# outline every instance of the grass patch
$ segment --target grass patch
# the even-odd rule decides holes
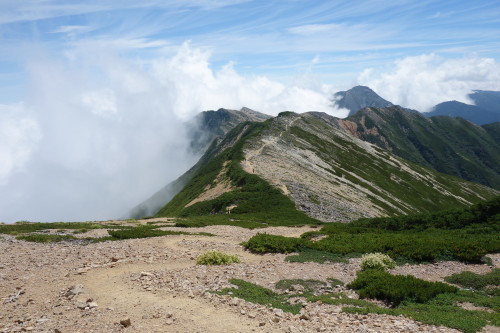
[[[29,234],[27,235],[21,235],[16,237],[16,239],[30,242],[45,243],[54,243],[58,242],[75,240],[79,240],[79,239],[73,236],[69,235],[65,235],[45,234]]]
[[[445,277],[445,281],[455,284],[465,288],[471,288],[477,290],[483,290],[487,286],[500,286],[500,269],[498,268],[486,274],[478,274],[468,271],[463,272],[451,275],[452,276]]]
[[[49,230],[53,229],[60,230],[64,230],[71,229],[69,230],[82,229],[100,229],[105,227],[100,224],[89,222],[70,222],[34,223],[22,221],[15,224],[10,224],[0,225],[0,233],[7,234],[20,234],[25,233],[36,232],[44,230]]]
[[[130,229],[114,230],[108,230],[108,234],[115,240],[124,239],[131,239],[142,238],[157,237],[169,235],[194,235],[213,236],[213,234],[207,233],[191,233],[179,231],[169,231],[160,230],[154,227],[150,226],[139,226]]]
[[[303,306],[299,304],[293,305],[288,303],[286,295],[279,294],[271,290],[240,279],[230,279],[230,283],[237,286],[237,288],[226,288],[216,293],[223,295],[229,295],[243,299],[249,302],[277,308],[289,313],[298,314]]]
[[[327,278],[327,280],[330,284],[332,286],[344,286],[345,284],[344,282],[338,279],[334,278]]]
[[[333,305],[349,305],[361,307],[369,307],[375,305],[369,301],[358,299],[354,299],[350,298],[344,293],[330,293],[317,296],[311,296],[307,298],[307,302],[316,302],[320,301],[323,303]]]
[[[322,264],[327,263],[347,263],[349,258],[360,256],[355,254],[353,255],[346,255],[338,254],[324,251],[320,251],[306,248],[301,250],[297,255],[286,256],[285,260],[289,262],[303,263],[308,262],[314,262]]]
[[[201,265],[228,265],[234,263],[239,263],[240,261],[239,257],[235,255],[232,255],[217,251],[209,251],[197,257],[196,264]]]
[[[302,286],[304,290],[300,294],[301,296],[312,295],[316,291],[321,288],[327,286],[327,282],[311,279],[306,280],[302,279],[284,279],[286,280],[281,280],[276,283],[275,287],[280,290],[292,290],[294,286],[298,285]]]
[[[448,327],[458,329],[466,333],[473,333],[478,331],[487,325],[492,325],[499,326],[498,315],[481,311],[476,311],[466,310],[456,306],[447,306],[427,304],[414,304],[403,305],[393,309],[379,307],[374,305],[360,308],[356,307],[345,307],[341,310],[348,313],[365,314],[371,313],[397,316],[401,315],[421,322],[426,324],[447,326]]]

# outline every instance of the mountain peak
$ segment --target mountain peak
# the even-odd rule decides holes
[[[350,110],[349,115],[353,115],[355,113],[359,110],[366,107],[378,107],[382,108],[392,106],[392,103],[384,99],[374,92],[373,90],[366,86],[356,86],[346,91],[341,91],[334,94],[334,101],[339,107],[344,108]]]

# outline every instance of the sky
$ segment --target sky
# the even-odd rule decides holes
[[[183,173],[198,158],[189,152],[183,124],[198,112],[222,107],[238,109],[244,106],[272,115],[287,110],[302,112],[315,110],[345,117],[347,111],[337,108],[332,100],[332,93],[365,84],[392,103],[426,112],[438,103],[449,100],[470,101],[467,96],[473,89],[500,90],[500,1],[457,1],[395,0],[391,1],[255,0],[147,0],[141,1],[115,0],[0,0],[0,221],[11,222],[21,220],[41,221],[110,219],[123,216],[128,210]]]

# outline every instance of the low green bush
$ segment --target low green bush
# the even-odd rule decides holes
[[[235,255],[232,255],[217,251],[208,251],[197,257],[196,264],[201,265],[226,265],[234,263],[239,263],[240,261],[239,257]]]
[[[268,253],[286,253],[297,252],[300,247],[304,245],[306,241],[302,239],[280,236],[276,235],[262,234],[259,233],[251,238],[246,242],[241,243],[244,247],[252,252],[261,254]]]
[[[462,286],[460,287],[470,288],[478,290],[485,288],[487,286],[500,286],[500,269],[498,268],[486,274],[478,274],[468,271],[463,272],[451,275],[452,276],[445,277],[445,281],[455,284]]]
[[[392,275],[382,270],[370,269],[357,272],[357,277],[348,287],[355,289],[362,298],[370,298],[385,301],[395,306],[403,302],[408,302],[423,303],[427,302],[439,294],[446,293],[454,293],[458,291],[458,288],[450,286],[446,284],[438,282],[430,282],[419,279],[409,275],[404,276],[400,275]]]
[[[371,253],[361,256],[361,270],[374,269],[384,270],[394,268],[396,265],[394,261],[387,255],[380,253]]]

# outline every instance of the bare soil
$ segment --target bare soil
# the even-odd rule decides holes
[[[272,289],[277,281],[284,279],[319,279],[336,278],[350,283],[359,267],[359,259],[344,264],[287,263],[284,255],[255,255],[245,251],[239,243],[260,232],[290,236],[297,236],[312,229],[308,227],[294,228],[275,227],[262,230],[251,230],[229,226],[212,226],[188,231],[203,231],[215,234],[215,237],[183,235],[98,243],[85,245],[74,242],[50,244],[28,243],[7,235],[0,236],[0,332],[226,332],[456,332],[449,328],[426,325],[401,317],[374,315],[354,315],[342,313],[340,307],[316,303],[306,304],[300,315],[293,315],[274,309],[225,296],[216,295],[209,292],[230,286],[229,278],[240,278]],[[486,266],[444,262],[440,264],[397,267],[394,273],[415,275],[428,280],[441,280],[445,276],[463,270],[484,273],[492,269]],[[195,264],[195,258],[203,252],[215,249],[240,256],[242,263],[225,266],[201,266]],[[92,230],[82,236],[105,236],[105,230]],[[493,258],[497,267],[500,258]]]

